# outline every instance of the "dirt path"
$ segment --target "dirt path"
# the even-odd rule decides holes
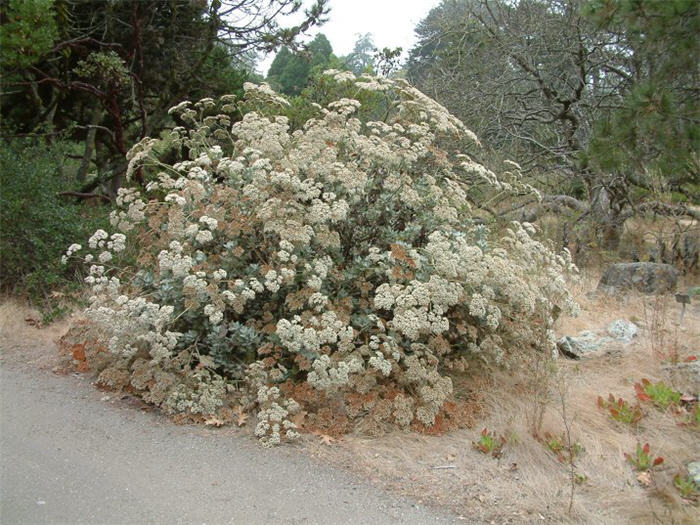
[[[338,470],[316,464],[291,449],[265,450],[230,431],[176,426],[165,418],[124,404],[105,400],[105,394],[94,389],[86,379],[4,368],[0,370],[1,399],[0,518],[1,523],[170,523],[443,523],[455,521],[453,517],[387,494]]]

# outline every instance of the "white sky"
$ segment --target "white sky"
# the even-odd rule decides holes
[[[358,34],[372,33],[375,45],[379,48],[401,46],[404,50],[404,57],[415,41],[414,28],[428,13],[431,9],[439,4],[441,0],[329,0],[330,11],[327,22],[318,28],[314,28],[310,33],[311,38],[320,31],[329,39],[336,57],[351,53]],[[258,69],[265,76],[274,57],[272,53],[259,62]],[[280,25],[294,24],[294,18],[290,18],[289,22],[281,20]],[[310,5],[306,0],[305,7]]]

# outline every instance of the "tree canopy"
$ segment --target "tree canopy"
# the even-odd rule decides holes
[[[596,224],[613,246],[617,242],[625,219],[642,209],[695,215],[686,205],[660,207],[653,193],[664,186],[697,203],[698,143],[698,12],[696,2],[683,0],[664,2],[589,0],[449,0],[435,8],[417,27],[418,43],[411,51],[407,68],[408,78],[468,123],[498,155],[519,158],[525,173],[536,177],[544,193],[543,207],[563,213],[594,214]],[[644,195],[635,200],[630,195]]]
[[[275,57],[268,72],[267,79],[272,85],[283,93],[289,95],[298,95],[307,86],[310,77],[314,71],[319,72],[328,67],[334,57],[331,45],[325,35],[319,33],[308,45],[304,50],[294,53],[286,47],[282,47]]]
[[[313,26],[322,23],[327,12],[327,0],[313,0],[301,23],[292,27],[279,25],[280,16],[300,12],[303,3],[296,0],[173,0],[165,2],[146,2],[135,0],[116,0],[108,2],[83,2],[72,0],[41,0],[30,2],[12,0],[2,14],[3,68],[2,118],[4,134],[32,134],[70,130],[70,138],[85,141],[85,166],[75,175],[78,182],[85,181],[93,157],[97,174],[82,191],[89,191],[109,180],[112,193],[121,185],[127,146],[133,140],[163,128],[168,119],[167,109],[183,99],[207,97],[240,91],[244,81],[251,77],[256,53],[273,49],[281,45],[294,46],[296,37]]]

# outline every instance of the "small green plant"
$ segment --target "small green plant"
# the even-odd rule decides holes
[[[692,476],[679,473],[673,478],[674,485],[682,497],[687,500],[696,500],[700,491],[700,487],[696,484]]]
[[[564,462],[570,459],[575,460],[584,450],[583,446],[578,442],[572,442],[569,452],[566,442],[566,437],[563,433],[561,436],[554,436],[547,432],[546,432],[543,439],[539,439],[557,458],[560,462]]]
[[[619,421],[631,425],[636,425],[642,418],[644,414],[639,404],[632,405],[622,398],[615,398],[613,394],[609,394],[608,401],[599,396],[597,401],[598,407],[609,412],[610,416],[617,421]]]
[[[654,456],[650,453],[650,446],[647,442],[643,445],[637,443],[636,449],[634,454],[625,454],[627,461],[633,466],[634,470],[641,472],[645,472],[659,465],[664,461],[662,457],[651,458]]]
[[[502,455],[504,446],[506,441],[503,436],[497,437],[495,433],[484,428],[481,432],[478,440],[473,442],[473,447],[486,455],[491,455],[496,458],[500,457]]]
[[[574,475],[574,480],[577,485],[581,485],[585,483],[588,479],[588,477],[584,474],[580,474],[582,473],[575,472]]]
[[[700,405],[695,403],[690,407],[686,407],[680,411],[682,419],[679,425],[682,426],[689,427],[696,430],[700,430]]]
[[[674,390],[662,382],[653,383],[646,378],[641,380],[641,383],[634,383],[637,398],[643,402],[650,402],[654,405],[662,410],[666,410],[672,406],[676,406],[679,402],[681,397],[681,393]]]

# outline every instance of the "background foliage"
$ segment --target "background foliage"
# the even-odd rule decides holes
[[[589,240],[596,241],[590,248],[617,249],[628,218],[649,213],[698,218],[697,208],[684,205],[698,203],[698,38],[698,2],[679,0],[664,2],[632,0],[521,0],[517,2],[494,0],[452,0],[442,2],[418,26],[419,45],[412,49],[407,66],[407,77],[469,124],[496,156],[508,155],[521,161],[524,173],[543,191],[543,202],[524,207],[519,205],[509,216],[534,220],[545,212],[554,212],[569,227],[560,233],[562,242],[586,247]],[[502,215],[508,209],[494,208],[494,215]]]
[[[671,262],[692,273],[698,269],[699,132],[698,9],[694,0],[444,0],[416,26],[418,40],[404,64],[399,63],[400,49],[378,49],[371,34],[361,32],[347,57],[334,54],[328,38],[320,33],[299,46],[299,37],[324,21],[329,9],[325,0],[302,3],[291,0],[192,0],[147,1],[9,0],[0,14],[2,84],[0,135],[20,157],[29,158],[35,150],[22,154],[16,138],[41,137],[50,149],[59,136],[70,162],[54,162],[62,190],[74,192],[60,201],[72,211],[81,199],[112,204],[124,180],[128,147],[145,136],[156,136],[174,123],[167,109],[185,99],[196,100],[231,93],[241,96],[244,82],[264,80],[253,70],[260,53],[278,51],[266,80],[290,99],[284,111],[292,129],[299,129],[315,111],[313,104],[329,102],[329,85],[319,73],[328,68],[406,78],[469,125],[484,142],[477,159],[496,163],[517,158],[524,178],[540,190],[541,201],[529,195],[470,195],[480,203],[479,220],[491,224],[522,220],[539,223],[558,244],[569,247],[578,262],[585,262],[591,255]],[[630,244],[630,221],[661,219],[670,225],[650,249],[648,239]],[[362,111],[381,121],[388,107],[362,93]],[[286,28],[282,15],[303,12],[298,24]],[[231,119],[236,122],[251,108],[242,107]],[[144,183],[136,172],[135,184]]]
[[[35,303],[47,307],[47,313],[51,313],[51,291],[73,282],[71,269],[60,264],[61,257],[67,246],[107,222],[107,210],[97,202],[88,207],[80,206],[58,193],[71,189],[63,171],[70,169],[70,162],[64,164],[62,160],[72,149],[72,145],[61,140],[49,146],[40,141],[26,139],[6,142],[0,150],[0,235],[0,272],[2,289],[18,292],[25,291]]]

